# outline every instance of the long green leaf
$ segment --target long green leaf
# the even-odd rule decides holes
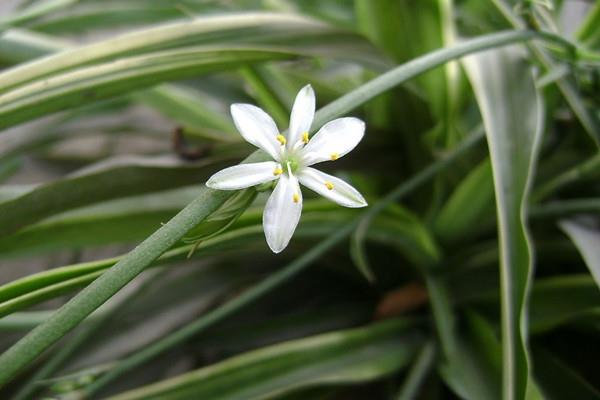
[[[586,381],[578,372],[562,360],[542,348],[533,348],[533,355],[536,366],[535,374],[545,395],[544,399],[553,400],[559,400],[571,398],[581,400],[597,400],[600,396],[600,390],[590,382]]]
[[[190,134],[221,141],[237,141],[241,140],[229,118],[212,110],[208,104],[208,99],[200,97],[198,92],[187,90],[182,87],[168,84],[163,84],[157,87],[135,93],[134,98],[145,104],[155,108],[163,114],[171,118],[184,128],[186,134]],[[63,43],[52,37],[48,37],[35,33],[22,30],[17,31],[12,30],[0,37],[0,60],[10,64],[26,61],[45,55],[68,49],[70,45]]]
[[[557,327],[596,313],[600,310],[600,292],[592,279],[585,275],[575,274],[571,275],[557,276],[537,280],[532,288],[530,305],[531,313],[531,333],[539,334],[549,331]]]
[[[88,274],[69,279],[63,280],[57,283],[48,285],[40,289],[29,291],[19,296],[0,302],[0,317],[7,315],[22,309],[42,302],[70,292],[74,290],[85,286],[96,278],[101,275],[103,271],[96,271]]]
[[[85,1],[72,9],[68,13],[49,15],[28,25],[37,31],[53,34],[71,34],[99,29],[111,29],[156,23],[178,19],[187,16],[180,4],[162,0],[144,1],[124,1],[106,0],[101,3]],[[200,15],[215,11],[219,5],[208,2],[196,2],[185,2],[185,10]]]
[[[62,50],[68,45],[63,41],[54,37],[19,29],[11,29],[3,33],[0,37],[0,64],[4,64],[11,65],[29,60],[46,55],[46,54]]]
[[[19,279],[10,282],[0,287],[0,315],[7,315],[13,312],[72,291],[87,285],[100,275],[117,263],[123,257],[116,257],[106,259],[65,266],[41,272]],[[262,238],[262,227],[257,225],[234,230],[203,242],[201,248],[198,253],[205,255],[229,243],[238,243],[240,238],[247,244],[250,236]],[[179,246],[165,253],[157,260],[150,265],[154,266],[184,260],[193,246]]]
[[[593,324],[597,321],[597,316],[600,309],[600,294],[594,281],[588,274],[572,274],[553,276],[548,278],[538,279],[533,283],[529,303],[529,324],[531,334],[542,334],[563,325],[570,324],[575,322]],[[452,289],[452,300],[461,305],[475,305],[482,306],[493,315],[497,315],[497,305],[499,301],[499,294],[497,288],[497,282],[488,282],[483,280],[491,272],[485,268],[480,275],[471,274],[452,279],[448,284]],[[471,281],[461,285],[458,281]]]
[[[493,214],[494,194],[491,166],[489,160],[485,160],[472,170],[456,188],[434,221],[434,231],[439,236],[442,241],[451,243],[459,241],[475,231],[480,226],[478,222]]]
[[[104,274],[67,303],[48,320],[19,341],[0,357],[0,365],[6,365],[0,371],[0,385],[3,385],[50,346],[77,325],[88,315],[117,292],[181,238],[193,227],[205,219],[229,198],[230,193],[207,190]],[[379,94],[419,74],[445,62],[474,52],[540,37],[537,33],[530,32],[503,32],[467,41],[452,48],[441,49],[396,68],[351,92],[320,110],[315,117],[314,126],[320,126],[329,120],[347,113]],[[388,202],[378,207],[373,206],[366,212],[378,212],[391,202],[423,183],[473,144],[475,140],[469,140],[464,146],[460,146],[452,155],[426,169],[413,180],[400,187],[383,199]]]
[[[26,23],[58,10],[71,6],[79,0],[46,0],[37,2],[31,5],[19,13],[14,15],[9,15],[8,17],[0,19],[0,32],[8,27]]]
[[[533,75],[529,67],[520,56],[517,48],[494,51],[471,57],[466,61],[468,74],[473,86],[485,126],[492,165],[496,198],[499,232],[501,291],[503,360],[503,395],[505,399],[523,399],[528,389],[529,378],[527,314],[526,305],[532,268],[532,250],[525,219],[528,195],[542,130],[543,113],[542,102],[536,89]]]
[[[0,257],[4,258],[21,257],[30,257],[34,255],[57,251],[59,249],[80,249],[118,243],[132,243],[147,236],[159,227],[162,222],[167,221],[182,208],[165,209],[161,210],[134,213],[105,215],[94,215],[90,218],[71,218],[39,224],[5,237],[0,238]]]
[[[405,208],[395,204],[394,208],[390,206],[385,215],[381,215],[372,221],[369,219],[363,220],[356,230],[351,240],[350,255],[361,273],[371,282],[375,280],[368,264],[364,247],[367,239],[392,246],[397,249],[413,264],[419,266],[429,266],[434,265],[441,259],[441,252],[433,236],[418,217]]]
[[[150,234],[163,222],[168,220],[195,197],[200,192],[199,184],[197,187],[189,187],[114,200],[72,211],[53,217],[9,235],[0,238],[0,257],[22,256],[64,249],[73,249],[90,246],[96,246],[104,244],[128,242],[138,240]]]
[[[181,49],[159,51],[143,55],[130,57],[107,63],[80,68],[76,70],[62,73],[26,84],[0,95],[0,128],[6,128],[51,113],[99,101],[169,80],[186,78],[211,72],[234,68],[247,63],[263,62],[268,60],[287,59],[294,57],[294,53],[284,49],[270,48],[242,48],[235,46],[217,48],[207,47],[188,47]]]
[[[552,194],[559,191],[564,188],[576,183],[589,181],[592,182],[600,177],[600,151],[593,156],[581,162],[561,173],[555,176],[550,180],[539,187],[534,193],[532,200],[538,202]]]
[[[406,365],[414,353],[420,340],[411,328],[413,324],[407,321],[390,321],[359,329],[336,332],[279,344],[243,354],[208,367],[184,374],[172,379],[160,382],[112,397],[113,400],[153,399],[164,398],[174,399],[197,398],[242,399],[264,399],[302,388],[324,385],[364,382],[388,375]]]
[[[529,217],[538,219],[564,217],[570,217],[575,215],[588,214],[600,214],[600,198],[582,198],[578,199],[563,201],[553,201],[532,207]]]
[[[112,199],[173,188],[202,182],[209,175],[209,169],[218,168],[224,164],[205,161],[194,163],[185,163],[169,157],[155,159],[129,156],[105,161],[62,179],[35,188],[13,199],[0,203],[0,236],[4,236],[26,226],[56,214],[80,207]],[[113,180],[116,175],[120,176],[118,180]]]
[[[340,30],[311,19],[294,15],[263,13],[247,13],[242,15],[216,16],[196,18],[190,21],[178,22],[138,31],[89,45],[65,50],[10,70],[0,74],[0,128],[9,126],[62,109],[68,105],[78,105],[97,101],[103,97],[121,94],[129,90],[172,79],[192,76],[215,69],[231,68],[251,62],[288,58],[293,54],[324,55],[353,60],[380,68],[382,64],[367,42],[351,32]],[[220,52],[213,45],[223,49],[223,42],[227,42],[226,48],[233,50]],[[338,45],[351,39],[352,46]],[[267,46],[270,50],[262,52],[256,48]],[[209,53],[217,51],[221,56],[211,57]],[[22,98],[33,91],[33,98]]]
[[[425,276],[434,320],[443,355],[438,369],[446,384],[461,398],[472,400],[485,399],[500,399],[500,378],[493,363],[488,355],[500,347],[490,336],[489,330],[484,326],[471,326],[469,330],[457,329],[456,315],[449,292],[449,286],[437,276],[428,272]],[[488,353],[484,354],[479,350],[487,348]]]
[[[301,34],[306,38],[311,36],[337,32],[328,25],[300,16],[256,12],[234,15],[209,16],[157,26],[122,35],[100,42],[64,51],[12,69],[0,74],[0,94],[12,88],[59,72],[118,58],[146,52],[185,46],[221,42],[237,38],[238,43],[260,39],[273,41],[277,38],[289,41]]]
[[[191,91],[179,86],[165,84],[136,94],[135,98],[148,105],[182,125],[186,134],[209,138],[213,140],[220,141],[235,142],[240,140],[240,137],[228,116],[215,112],[207,107],[206,101],[199,97],[198,93]]]

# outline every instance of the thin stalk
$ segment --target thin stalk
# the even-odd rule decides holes
[[[85,343],[104,325],[114,318],[121,306],[126,304],[149,288],[159,274],[161,274],[165,271],[159,270],[153,272],[143,284],[122,299],[107,311],[92,320],[79,332],[72,337],[51,356],[36,373],[31,376],[20,390],[15,395],[13,400],[23,400],[30,399],[36,392],[40,388],[37,383],[51,376]]]
[[[398,400],[409,400],[417,398],[418,392],[427,376],[431,370],[435,357],[436,350],[433,342],[425,343],[418,355],[416,360],[407,377],[406,380],[396,398]]]
[[[45,321],[53,313],[52,309],[47,311],[38,311],[16,312],[2,318],[0,318],[0,332],[11,331],[26,331],[31,329]]]
[[[289,280],[308,267],[322,255],[351,234],[364,218],[372,218],[392,203],[402,198],[433,178],[440,171],[456,160],[467,151],[482,140],[483,134],[481,132],[466,139],[448,154],[390,192],[367,210],[363,212],[326,239],[318,244],[309,251],[263,281],[247,290],[237,297],[215,309],[184,327],[176,331],[118,363],[114,368],[84,390],[87,395],[92,395],[123,374],[152,359],[182,342],[187,340],[260,298]]]
[[[564,187],[578,181],[590,178],[593,178],[600,175],[600,153],[577,165],[557,176],[537,189],[532,196],[532,203],[538,203],[552,194]]]
[[[481,36],[464,41],[454,46],[433,51],[409,61],[387,72],[382,74],[356,89],[332,102],[318,111],[312,126],[319,126],[336,117],[363,104],[382,93],[414,77],[450,61],[475,53],[490,49],[532,40],[539,40],[556,43],[569,49],[573,45],[560,36],[545,32],[539,32],[527,30],[519,30],[515,31],[503,31]]]
[[[600,198],[590,198],[586,199],[579,199],[560,201],[556,201],[544,204],[537,205],[530,210],[529,213],[530,218],[538,219],[553,218],[557,218],[579,214],[595,214],[600,215]]]

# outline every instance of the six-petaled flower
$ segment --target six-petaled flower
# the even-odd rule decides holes
[[[291,113],[289,130],[286,137],[280,133],[271,117],[258,107],[248,104],[233,104],[230,109],[235,125],[245,140],[266,152],[274,161],[243,164],[229,167],[213,175],[206,183],[209,188],[225,190],[237,190],[277,180],[278,181],[266,204],[263,215],[263,225],[267,242],[273,252],[279,253],[287,246],[295,230],[300,218],[302,207],[302,195],[299,183],[321,195],[345,207],[357,208],[367,206],[366,201],[356,189],[342,180],[311,167],[320,162],[339,159],[352,150],[360,141],[364,135],[365,125],[363,121],[353,117],[339,118],[327,123],[313,136],[309,135],[315,112],[315,96],[312,86],[308,85],[301,89],[296,98]]]

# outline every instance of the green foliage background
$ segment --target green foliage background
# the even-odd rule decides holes
[[[574,5],[556,0],[418,0],[254,0],[121,0],[23,0],[0,18],[0,344],[0,398],[229,399],[496,399],[600,399],[597,375],[600,285],[600,3],[580,4],[585,14],[567,17]],[[300,226],[286,251],[274,256],[265,244],[260,220],[267,193],[214,191],[203,186],[206,178],[226,165],[262,159],[236,132],[227,110],[232,102],[248,102],[266,109],[284,132],[295,93],[308,82],[315,88],[318,102],[314,130],[333,118],[352,114],[367,122],[366,138],[351,155],[325,169],[352,182],[369,200],[368,209],[347,210],[307,194]]]

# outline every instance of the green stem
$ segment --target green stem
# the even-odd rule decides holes
[[[71,338],[50,357],[36,373],[32,375],[21,389],[13,398],[13,400],[21,400],[30,399],[39,388],[38,382],[49,377],[62,365],[86,342],[96,333],[99,332],[100,327],[107,324],[118,312],[121,305],[125,305],[135,297],[144,292],[162,271],[153,271],[153,274],[138,288],[119,301],[118,304],[89,322],[83,329]]]
[[[0,356],[0,385],[4,384],[45,350],[61,338],[145,269],[152,262],[173,245],[191,229],[202,221],[213,212],[231,196],[234,192],[218,191],[205,189],[202,194],[179,213],[102,275],[64,305],[48,320],[34,329]]]
[[[387,72],[382,74],[356,89],[332,102],[318,111],[312,126],[321,126],[328,121],[363,104],[382,93],[418,75],[428,71],[445,63],[467,55],[494,48],[531,40],[541,40],[556,43],[566,47],[573,47],[570,43],[560,36],[545,32],[538,32],[526,30],[519,30],[515,31],[503,31],[481,36],[464,41],[454,46],[433,51],[405,63]]]
[[[93,394],[126,372],[150,360],[176,345],[203,331],[214,324],[233,314],[252,302],[260,298],[296,275],[309,266],[323,254],[350,235],[364,218],[372,218],[392,203],[407,195],[431,179],[441,170],[445,168],[477,143],[483,138],[483,132],[466,139],[443,158],[432,164],[415,176],[397,187],[368,209],[296,260],[227,303],[217,308],[188,325],[153,344],[117,364],[115,368],[86,388],[85,392],[89,395]]]

